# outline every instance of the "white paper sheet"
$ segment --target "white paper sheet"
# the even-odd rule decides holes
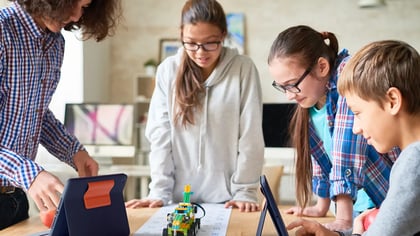
[[[202,217],[203,215],[202,211],[199,207],[197,211],[196,217],[201,218],[201,226],[198,232],[198,236],[222,236],[226,235],[228,225],[230,217],[231,212],[230,208],[226,209],[223,204],[206,204],[199,204],[206,210],[206,215]],[[166,215],[174,210],[177,205],[174,204],[163,207],[156,212],[145,224],[134,233],[134,236],[162,236],[163,229],[167,226]]]

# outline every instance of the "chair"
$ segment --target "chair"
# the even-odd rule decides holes
[[[280,192],[279,194],[281,180],[282,174],[283,176],[284,166],[282,165],[272,165],[268,166],[268,165],[263,167],[263,169],[262,174],[266,175],[267,180],[273,193],[275,200],[277,204],[280,204]],[[259,203],[261,204],[264,198],[261,192],[259,192],[258,197]]]

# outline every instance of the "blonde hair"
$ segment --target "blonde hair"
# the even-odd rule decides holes
[[[374,101],[381,105],[383,100],[386,95],[389,88],[394,87],[400,90],[404,100],[407,113],[416,113],[420,112],[420,100],[418,97],[418,89],[420,86],[420,57],[417,51],[405,42],[392,40],[385,40],[370,43],[358,51],[349,61],[344,68],[338,83],[338,91],[343,96],[349,93],[354,94],[367,101]]]

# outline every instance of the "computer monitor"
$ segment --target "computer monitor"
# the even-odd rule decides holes
[[[67,130],[78,138],[80,142],[84,145],[90,154],[95,157],[130,157],[134,156],[135,150],[133,139],[134,127],[134,104],[113,104],[91,103],[70,103],[66,104],[65,113],[64,124]]]
[[[289,130],[289,126],[291,118],[295,109],[296,103],[263,103],[263,134],[265,143],[265,147],[272,148],[288,148],[292,146],[290,141]]]

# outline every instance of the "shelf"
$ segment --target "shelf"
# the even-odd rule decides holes
[[[135,103],[150,103],[150,98],[148,98],[143,95],[137,95],[134,100]]]

